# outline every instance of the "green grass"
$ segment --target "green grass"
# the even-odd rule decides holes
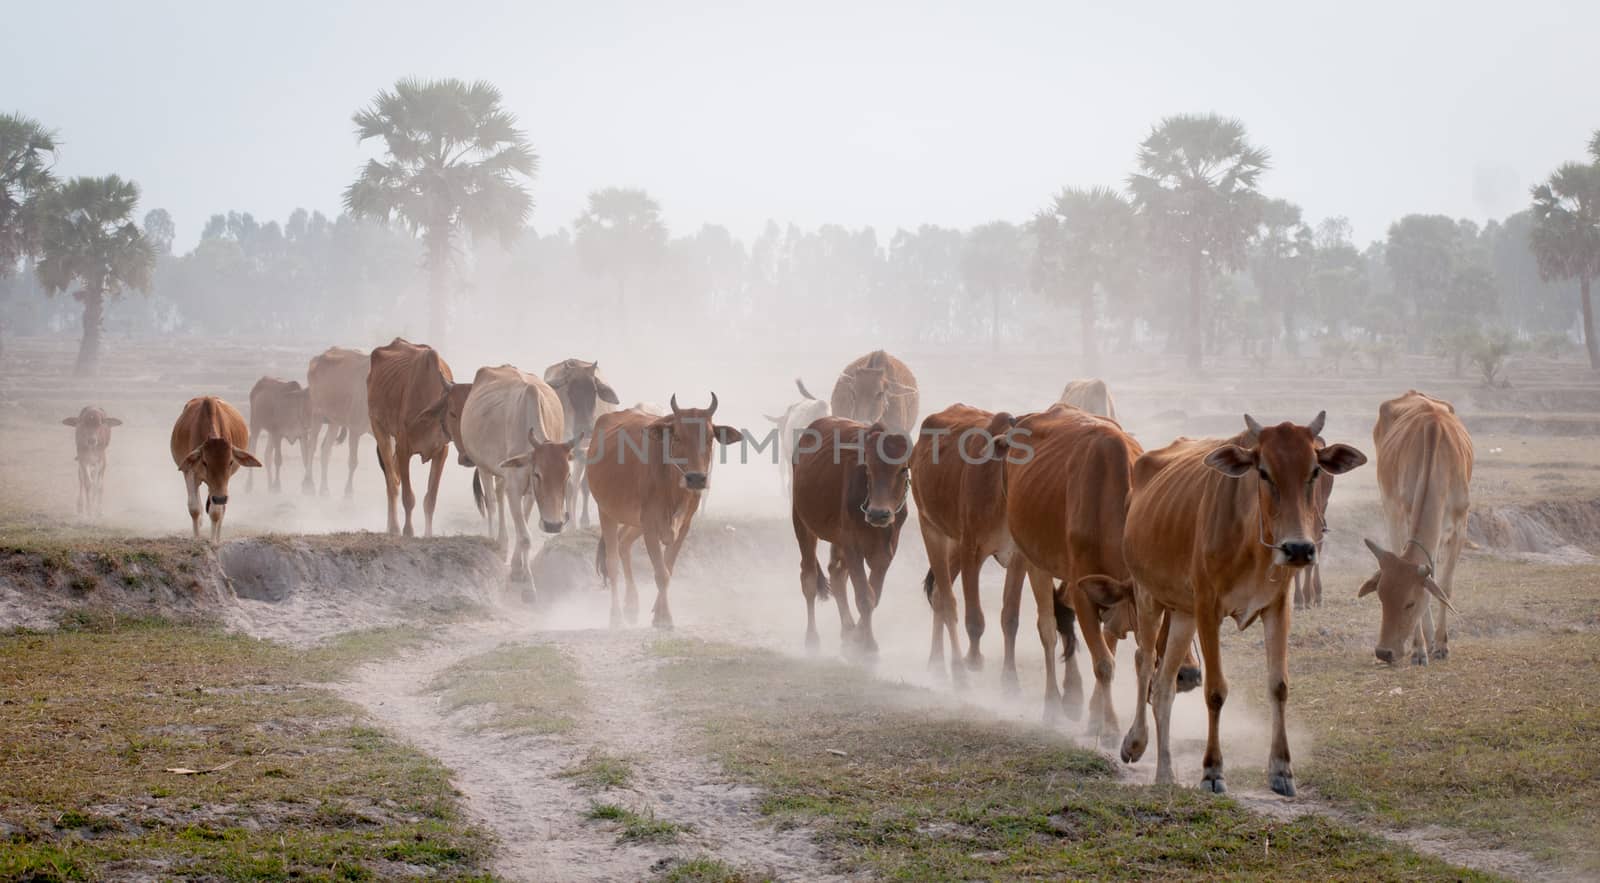
[[[504,644],[494,650],[462,660],[439,674],[428,689],[440,693],[445,708],[450,711],[486,706],[489,715],[478,727],[502,732],[549,735],[569,733],[577,725],[575,716],[584,706],[584,693],[576,665],[556,647],[539,644]]]
[[[892,880],[1187,879],[1202,877],[1254,880],[1488,879],[1319,816],[1282,821],[1252,813],[1234,802],[1188,789],[1120,785],[1108,759],[1074,747],[1053,732],[958,715],[924,692],[873,681],[842,664],[803,662],[757,651],[729,652],[684,646],[680,654],[658,642],[657,650],[676,657],[656,673],[665,706],[691,724],[703,744],[731,773],[764,789],[763,810],[777,821],[813,823],[850,875],[872,875]]]
[[[640,842],[661,843],[674,843],[682,833],[692,830],[692,826],[673,822],[657,818],[652,810],[641,813],[616,804],[604,803],[594,803],[584,815],[590,820],[612,822],[618,825],[618,843]]]
[[[326,639],[302,652],[297,661],[298,675],[308,681],[329,681],[345,675],[353,668],[367,662],[423,646],[430,642],[438,630],[433,627],[424,628],[410,625],[401,625],[363,629],[339,634]]]
[[[446,880],[481,877],[491,846],[487,835],[465,821],[445,768],[369,726],[359,710],[320,690],[298,686],[299,651],[210,629],[143,621],[91,629],[0,637],[0,812],[12,832],[0,845],[0,879],[99,880],[141,875],[172,879],[395,879],[415,876],[414,865]],[[201,775],[176,775],[165,770],[179,767],[216,771]]]
[[[672,863],[658,879],[663,883],[753,883],[772,879],[765,877],[752,877],[717,859],[703,856]]]
[[[591,791],[595,791],[626,788],[631,784],[634,773],[632,763],[628,758],[613,755],[600,751],[591,751],[577,766],[562,772],[560,776],[571,779],[581,788]]]

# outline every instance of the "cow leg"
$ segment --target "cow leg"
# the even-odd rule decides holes
[[[830,544],[830,558],[828,570],[828,579],[831,593],[835,601],[841,623],[841,649],[848,653],[856,628],[856,621],[849,608],[847,585],[847,570],[842,553],[836,545]]]
[[[1453,599],[1453,576],[1465,540],[1464,519],[1458,522],[1462,527],[1453,528],[1440,568],[1438,583],[1447,598]],[[1447,609],[1442,602],[1438,602],[1438,618],[1435,628],[1431,654],[1434,659],[1443,660],[1448,657]],[[1437,601],[1430,596],[1425,597],[1425,603],[1432,605]]]
[[[1002,602],[1001,623],[1004,642],[1004,658],[1001,676],[1003,693],[1014,696],[1020,690],[1015,658],[1016,640],[1020,618],[1020,599],[1023,581],[1027,570],[1019,563],[1015,561],[1006,568]]]
[[[1165,618],[1152,597],[1136,588],[1134,601],[1136,613],[1134,630],[1135,642],[1136,710],[1134,721],[1123,740],[1120,755],[1124,763],[1134,763],[1140,759],[1148,745],[1148,708],[1150,701],[1152,681],[1156,667],[1158,641],[1166,635]]]
[[[484,515],[486,519],[488,534],[495,539],[497,548],[504,554],[508,539],[506,516],[506,480],[480,466],[477,470],[478,483],[481,491],[486,495],[484,502]]]
[[[1309,577],[1310,587],[1308,598],[1308,606],[1322,607],[1323,584],[1320,571],[1320,563],[1311,565]]]
[[[655,628],[665,630],[674,629],[669,607],[668,594],[671,574],[666,562],[659,534],[655,530],[646,529],[643,533],[644,544],[652,566],[657,593],[653,608],[652,624]]]
[[[448,459],[448,446],[440,448],[431,461],[428,486],[424,499],[425,537],[433,537],[433,519],[443,471]]]
[[[199,496],[199,480],[193,471],[183,473],[187,494],[187,506],[192,522],[194,539],[200,539],[200,524],[201,506]]]
[[[643,533],[639,527],[623,526],[619,529],[619,558],[624,576],[626,594],[625,601],[626,622],[631,625],[636,623],[638,618],[638,596],[633,568],[633,546]]]
[[[966,665],[970,671],[980,671],[984,665],[979,644],[985,628],[985,620],[981,602],[979,580],[985,556],[975,547],[962,548],[959,566],[962,583],[964,620],[969,643]]]
[[[401,502],[404,512],[404,520],[402,534],[407,537],[414,537],[414,531],[412,518],[416,500],[412,486],[409,468],[412,452],[401,448],[397,442],[394,460],[398,469],[401,492]]]
[[[253,453],[264,453],[264,449],[259,443],[261,432],[263,431],[252,425],[249,429],[249,441],[246,449]],[[245,490],[248,492],[253,491],[254,473],[247,473],[247,478]],[[268,471],[268,480],[270,484],[270,464],[267,457],[263,456],[263,471]]]
[[[1037,629],[1044,655],[1045,675],[1043,721],[1048,725],[1054,724],[1063,707],[1061,692],[1058,685],[1056,666],[1057,625],[1055,615],[1054,582],[1048,574],[1029,566],[1027,575],[1037,607]]]
[[[577,519],[571,517],[577,510],[579,493],[585,470],[585,453],[580,451],[575,455],[567,486],[565,490],[565,507],[569,517],[568,523],[563,527],[563,531],[577,528]]]
[[[315,495],[315,484],[313,479],[314,465],[314,449],[321,424],[313,423],[310,429],[304,432],[300,440],[301,456],[304,468],[304,474],[301,489],[303,495]]]
[[[958,664],[951,671],[952,677],[959,683],[965,679],[959,664],[960,649],[955,630],[955,601],[952,589],[953,568],[957,566],[953,558],[950,541],[924,520],[920,521],[929,561],[929,573],[926,579],[925,589],[932,616],[932,632],[927,668],[929,672],[942,675],[945,670],[944,638],[947,630],[951,639],[951,659]]]
[[[358,463],[358,441],[361,433],[357,426],[353,426],[348,429],[347,439],[349,448],[348,455],[348,464],[347,481],[344,493],[345,499],[352,499],[354,494],[353,479]]]
[[[1174,782],[1170,747],[1171,733],[1171,711],[1176,692],[1176,674],[1185,646],[1195,637],[1196,621],[1191,615],[1170,610],[1168,614],[1169,628],[1167,643],[1161,648],[1160,661],[1149,685],[1150,701],[1155,721],[1157,740],[1157,767],[1155,783],[1165,785]],[[1148,630],[1151,626],[1146,622],[1142,627]]]
[[[319,492],[321,496],[329,496],[328,472],[330,455],[337,435],[335,426],[330,423],[320,441],[319,454],[321,468],[320,473],[320,485]],[[355,440],[351,439],[351,450],[355,450]]]
[[[816,554],[817,538],[803,522],[799,515],[792,512],[792,520],[801,559],[800,577],[802,594],[806,602],[807,622],[805,638],[805,646],[809,654],[817,654],[820,644],[815,615],[815,603],[819,594],[825,599],[831,590],[825,581]]]
[[[603,582],[610,591],[610,627],[619,628],[623,622],[622,610],[619,603],[617,585],[617,573],[620,557],[620,534],[619,525],[602,512],[600,516],[600,528],[602,552],[600,564]]]
[[[95,470],[92,491],[93,499],[92,506],[94,517],[99,518],[103,516],[103,502],[106,472],[108,467],[107,461],[102,459]]]
[[[850,551],[844,555],[848,572],[854,591],[858,620],[854,635],[856,651],[865,659],[875,659],[878,653],[878,647],[872,632],[872,616],[876,605],[877,595],[873,581],[869,579],[863,558],[858,552]]]
[[[527,493],[526,483],[532,478],[527,469],[516,469],[503,479],[495,478],[496,508],[502,506],[507,496],[512,502],[510,509],[515,545],[511,559],[508,581],[512,585],[520,584],[524,586],[523,596],[530,603],[534,600],[531,596],[533,591],[531,573],[528,562],[531,538],[522,506],[518,504],[523,494]],[[505,516],[502,510],[500,520],[501,537],[505,534]]]
[[[282,486],[281,476],[283,465],[283,456],[282,452],[283,436],[279,433],[272,431],[269,435],[273,466],[269,479],[270,491],[274,493],[281,492]]]
[[[396,456],[397,446],[394,440],[378,433],[374,430],[375,445],[381,469],[384,475],[387,506],[387,532],[392,535],[399,534],[401,530],[397,514],[396,505],[400,484],[399,464]]]
[[[582,504],[580,518],[580,526],[584,528],[588,527],[590,522],[589,515],[590,491],[586,469],[580,482],[581,488]]]
[[[1289,607],[1281,597],[1262,613],[1268,674],[1268,699],[1272,706],[1272,737],[1268,767],[1269,785],[1274,792],[1287,797],[1295,796],[1294,781],[1286,732],[1285,712],[1288,694],[1287,671],[1288,636],[1291,616]]]
[[[1228,686],[1222,672],[1220,644],[1220,617],[1214,606],[1201,604],[1196,614],[1196,627],[1205,667],[1204,688],[1208,714],[1208,737],[1203,762],[1202,790],[1220,794],[1226,791],[1223,774],[1223,762],[1220,744],[1220,715],[1228,693]],[[1174,625],[1169,635],[1169,645],[1166,649],[1170,658],[1177,659],[1182,651],[1181,647],[1173,645],[1172,637],[1178,633],[1175,612]],[[1203,594],[1197,590],[1196,597],[1217,597],[1217,594]],[[1163,660],[1163,671],[1167,666],[1168,660]]]
[[[212,503],[208,508],[209,517],[211,522],[211,541],[213,545],[220,543],[221,528],[226,509],[226,504],[218,504]],[[214,490],[207,485],[207,495],[214,494]]]
[[[1308,605],[1308,595],[1307,576],[1309,572],[1309,568],[1294,570],[1291,576],[1291,580],[1293,588],[1293,605],[1295,610],[1304,610]]]
[[[79,488],[76,500],[76,513],[81,516],[87,512],[92,515],[90,489],[90,476],[88,466],[81,461],[78,465]]]
[[[1066,580],[1061,587],[1075,613],[1085,646],[1090,654],[1095,684],[1090,701],[1090,717],[1088,731],[1101,747],[1109,749],[1116,743],[1116,732],[1120,729],[1111,695],[1111,684],[1115,670],[1115,659],[1105,641],[1100,609],[1077,585],[1075,580]]]

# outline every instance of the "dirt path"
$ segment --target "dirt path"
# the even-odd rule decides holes
[[[379,721],[449,767],[471,813],[501,840],[493,870],[509,880],[600,880],[643,879],[679,860],[711,855],[740,870],[781,880],[836,880],[807,829],[777,830],[758,813],[758,791],[731,781],[710,759],[700,755],[670,717],[659,712],[644,686],[656,661],[645,651],[654,634],[643,630],[531,631],[514,626],[473,624],[452,629],[442,642],[422,652],[362,668],[351,682],[334,686],[340,695],[367,708]],[[587,708],[576,731],[559,736],[516,736],[471,729],[467,717],[447,714],[427,687],[440,672],[457,662],[509,642],[557,645],[577,666],[587,694]],[[584,818],[596,799],[692,827],[673,843],[619,842],[614,826]],[[559,774],[577,765],[591,750],[626,757],[635,772],[630,787],[592,795]]]

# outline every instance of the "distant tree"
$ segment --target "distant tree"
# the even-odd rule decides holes
[[[170,256],[176,231],[171,215],[164,209],[157,208],[146,213],[142,224],[144,236],[149,242],[153,252],[159,256]]]
[[[661,219],[661,209],[656,200],[640,189],[606,188],[589,193],[587,209],[575,220],[576,240],[580,258],[586,270],[592,274],[611,277],[616,286],[618,321],[627,328],[626,297],[629,285],[647,269],[656,265],[663,257],[668,231]]]
[[[1350,241],[1351,227],[1345,218],[1331,218],[1320,223],[1313,239],[1312,266],[1306,283],[1309,295],[1308,308],[1331,329],[1342,329],[1358,321],[1369,298],[1371,285],[1367,272],[1367,261]]]
[[[0,278],[11,275],[21,258],[36,252],[38,245],[38,200],[55,184],[50,165],[56,149],[55,133],[45,128],[37,121],[19,114],[2,114],[0,118]]]
[[[1262,199],[1256,185],[1269,160],[1267,152],[1250,144],[1244,125],[1237,120],[1211,115],[1175,115],[1162,120],[1142,143],[1138,157],[1139,170],[1128,179],[1134,203],[1147,220],[1147,231],[1153,242],[1188,279],[1187,364],[1192,371],[1202,367],[1207,283],[1218,271],[1242,267],[1246,242],[1259,223]]]
[[[1028,271],[1022,234],[1016,225],[1003,221],[996,221],[973,228],[963,239],[961,266],[963,285],[970,296],[989,300],[990,310],[990,344],[992,350],[998,352],[1000,344],[1002,301],[1012,299],[1018,290],[1026,285]]]
[[[1508,332],[1501,331],[1491,336],[1482,336],[1476,341],[1469,354],[1470,361],[1479,371],[1485,387],[1493,388],[1508,385],[1502,375],[1507,359],[1518,348]]]
[[[921,225],[914,231],[898,230],[890,241],[886,270],[892,292],[891,306],[913,322],[913,332],[918,339],[944,340],[953,337],[960,324],[957,319],[963,287],[962,265],[965,237],[960,230],[932,225]]]
[[[94,374],[98,364],[105,299],[119,297],[126,287],[147,292],[155,262],[155,252],[132,219],[140,193],[136,184],[113,175],[100,178],[73,178],[51,192],[42,204],[41,258],[36,267],[38,278],[48,294],[59,293],[77,284],[81,288],[72,295],[83,304],[83,331],[76,371],[80,375]]]
[[[1534,225],[1530,241],[1542,276],[1547,279],[1576,279],[1579,283],[1584,341],[1592,369],[1600,371],[1600,340],[1596,339],[1592,286],[1600,271],[1600,130],[1589,144],[1592,155],[1591,163],[1567,163],[1558,168],[1549,179],[1532,189]]]
[[[1296,316],[1302,292],[1309,287],[1313,267],[1314,239],[1311,229],[1303,222],[1300,207],[1282,199],[1263,200],[1260,228],[1251,245],[1251,277],[1261,295],[1262,305],[1275,315],[1287,351],[1292,354],[1298,351]],[[1277,331],[1270,331],[1266,336],[1268,344],[1279,335]]]
[[[505,245],[519,233],[533,206],[523,180],[531,180],[537,172],[537,157],[516,125],[516,117],[501,106],[502,95],[493,84],[449,79],[426,81],[409,78],[398,81],[393,91],[380,91],[370,106],[353,115],[359,142],[381,137],[385,145],[388,161],[370,160],[344,194],[344,204],[354,216],[387,220],[394,215],[423,240],[428,273],[430,342],[438,346],[446,329],[450,270],[459,232],[477,236],[497,235]]]
[[[1095,328],[1099,314],[1098,301],[1128,294],[1136,282],[1141,251],[1139,218],[1130,202],[1111,187],[1065,188],[1057,196],[1052,207],[1037,214],[1032,227],[1038,243],[1031,276],[1035,288],[1076,301],[1080,311],[1080,331],[1086,371],[1097,371],[1099,362]]]
[[[1490,267],[1490,257],[1476,224],[1439,215],[1407,215],[1390,226],[1383,256],[1394,282],[1395,293],[1404,308],[1403,324],[1409,351],[1418,352],[1430,333],[1436,336],[1478,328],[1481,318],[1495,310],[1498,289]]]

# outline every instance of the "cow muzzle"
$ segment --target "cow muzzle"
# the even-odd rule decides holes
[[[551,534],[557,534],[561,532],[567,523],[567,518],[560,521],[551,521],[541,519],[540,525],[542,530],[546,533]]]
[[[1393,665],[1395,658],[1395,652],[1391,649],[1384,647],[1377,647],[1374,652],[1377,659],[1384,663]]]
[[[1277,550],[1283,558],[1282,563],[1294,567],[1304,567],[1315,563],[1317,551],[1315,543],[1301,540],[1299,541],[1288,541],[1281,544]]]
[[[865,521],[871,526],[880,528],[889,526],[892,522],[894,518],[894,511],[882,508],[870,508],[865,511]]]
[[[683,481],[685,488],[694,491],[704,491],[708,486],[708,479],[706,474],[702,472],[685,472],[683,475]]]
[[[214,505],[220,507],[226,505],[228,501],[228,495],[210,495],[206,502],[206,510],[208,514]]]

